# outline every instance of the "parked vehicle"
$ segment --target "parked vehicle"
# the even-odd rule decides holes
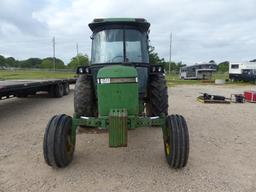
[[[37,80],[8,80],[0,81],[0,100],[6,99],[14,97],[26,97],[30,95],[34,95],[38,92],[44,91],[48,92],[49,96],[54,97],[61,97],[69,94],[69,85],[71,84],[75,84],[76,80],[77,79],[71,78],[73,79],[57,79]]]
[[[250,81],[256,81],[256,62],[244,62],[242,63],[230,63],[229,68],[229,77],[231,81],[239,80]]]
[[[128,129],[132,129],[149,126],[162,128],[164,149],[167,162],[171,167],[177,169],[186,166],[189,154],[189,137],[188,128],[185,119],[182,115],[168,115],[168,98],[167,83],[164,76],[164,69],[159,65],[153,65],[149,63],[148,46],[148,36],[150,24],[144,19],[138,18],[101,18],[92,20],[94,21],[88,25],[92,31],[92,54],[90,66],[83,66],[76,69],[79,77],[76,83],[74,94],[74,113],[73,117],[63,114],[53,116],[50,120],[45,131],[43,148],[45,161],[50,166],[58,168],[62,168],[67,166],[72,162],[76,141],[76,130],[80,127],[100,128],[108,130],[110,147],[126,147],[128,144]]]
[[[200,64],[196,64],[191,66],[182,67],[180,71],[180,79],[186,79],[184,80],[191,79],[211,79],[213,71],[214,72],[216,72],[217,68],[217,65],[214,63],[204,63]]]

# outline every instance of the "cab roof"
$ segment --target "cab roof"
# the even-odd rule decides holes
[[[92,21],[94,22],[89,23],[89,26],[92,31],[94,31],[96,28],[101,27],[112,25],[126,25],[138,27],[142,29],[143,31],[147,32],[150,26],[150,22],[149,24],[146,19],[142,18],[97,18]]]

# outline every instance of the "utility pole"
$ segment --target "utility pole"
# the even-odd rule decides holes
[[[77,57],[78,65],[80,65],[79,56],[79,51],[78,42],[76,45]]]
[[[169,75],[171,70],[171,66],[172,52],[172,31],[170,34],[170,47],[169,60]]]
[[[54,36],[52,41],[53,45],[53,65],[54,71],[56,71],[56,67],[55,58],[55,38]]]

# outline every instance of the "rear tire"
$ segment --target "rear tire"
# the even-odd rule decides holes
[[[43,148],[44,158],[46,163],[50,166],[54,167],[61,168],[65,167],[70,164],[73,158],[73,155],[75,146],[72,144],[71,139],[72,123],[72,119],[71,117],[64,114],[60,115],[56,115],[51,118],[46,128],[44,137]]]
[[[95,109],[95,102],[93,90],[92,79],[90,78],[86,75],[80,75],[77,81],[75,86],[74,97],[74,110],[76,115],[80,117],[80,116],[84,116],[91,117],[95,115],[94,113]]]
[[[169,165],[173,168],[177,169],[185,167],[187,163],[189,154],[189,134],[186,122],[183,116],[179,115],[172,115],[167,117],[166,122],[166,126],[168,135],[168,139],[164,142],[164,144],[166,159]]]
[[[163,75],[164,74],[156,74],[158,75],[154,75],[150,76],[149,86],[148,95],[149,100],[146,106],[147,114],[149,116],[158,116],[161,114],[169,115],[168,114],[168,95],[166,81]]]

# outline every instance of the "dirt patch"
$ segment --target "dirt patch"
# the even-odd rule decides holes
[[[165,161],[161,128],[141,128],[128,132],[128,148],[108,148],[108,133],[96,134],[78,134],[74,160],[70,166],[60,170],[52,169],[45,164],[42,152],[43,135],[46,124],[51,116],[61,113],[72,115],[73,111],[73,92],[69,95],[59,99],[54,99],[41,96],[21,99],[15,98],[0,102],[0,191],[105,191],[222,191],[256,191],[255,151],[256,147],[256,123],[255,118],[256,114],[255,105],[250,103],[225,105],[219,104],[203,104],[196,101],[196,97],[202,92],[207,92],[211,94],[218,94],[229,97],[231,93],[241,93],[245,90],[249,90],[254,87],[199,85],[181,85],[169,89],[170,113],[177,113],[185,116],[190,130],[191,150],[187,167],[181,170],[170,169]]]

